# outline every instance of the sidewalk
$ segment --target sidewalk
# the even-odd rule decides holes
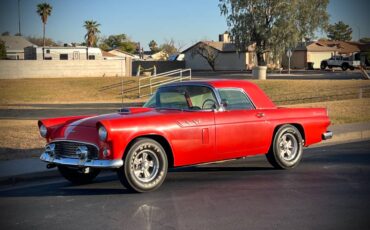
[[[51,169],[46,169],[46,163],[42,162],[37,158],[28,158],[26,159],[10,160],[4,161],[0,161],[0,185],[11,184],[23,180],[34,180],[43,178],[59,176],[59,174],[55,168]],[[370,122],[365,123],[359,123],[330,126],[328,130],[333,131],[334,135],[332,139],[326,141],[320,142],[323,143],[314,146],[327,145],[331,145],[336,143],[347,142],[359,141],[364,140],[370,140]]]

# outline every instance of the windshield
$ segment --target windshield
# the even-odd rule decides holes
[[[163,87],[157,90],[157,91],[151,98],[148,102],[144,104],[144,107],[159,108],[175,109],[188,110],[209,110],[217,108],[217,101],[213,92],[209,87],[203,86],[170,86],[168,87]]]

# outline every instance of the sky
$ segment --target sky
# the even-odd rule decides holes
[[[218,6],[218,0],[94,0],[20,0],[21,33],[26,36],[42,37],[42,25],[40,17],[36,12],[36,5],[42,2],[46,2],[52,5],[53,9],[46,26],[46,36],[63,43],[82,42],[86,32],[83,26],[85,20],[94,20],[101,24],[100,29],[101,35],[106,36],[123,33],[127,35],[134,41],[140,42],[144,49],[148,50],[148,43],[153,40],[160,44],[173,38],[176,45],[185,48],[200,40],[217,40],[219,35],[228,29],[225,17],[221,15]],[[358,40],[360,31],[360,37],[370,37],[370,0],[331,0],[328,7],[328,11],[331,16],[330,23],[334,23],[341,20],[352,27],[353,33],[353,40]],[[0,0],[0,33],[7,31],[13,34],[18,33],[18,0]],[[317,37],[323,37],[326,35],[318,32]]]

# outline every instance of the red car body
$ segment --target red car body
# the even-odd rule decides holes
[[[283,125],[290,124],[298,129],[302,137],[304,146],[308,146],[319,142],[324,139],[331,137],[331,133],[326,131],[330,123],[326,108],[281,108],[276,106],[259,87],[250,82],[242,80],[211,80],[207,81],[195,81],[169,84],[174,87],[188,85],[201,85],[211,88],[216,94],[221,89],[237,89],[245,93],[254,105],[254,109],[227,110],[219,109],[194,111],[156,108],[128,108],[116,113],[103,115],[79,116],[44,119],[39,120],[39,126],[45,126],[47,130],[46,139],[48,143],[63,141],[72,141],[78,143],[86,143],[91,144],[99,149],[97,159],[85,159],[83,163],[77,165],[82,167],[86,166],[106,168],[117,168],[122,167],[122,162],[129,148],[136,139],[141,137],[152,138],[161,144],[167,153],[169,167],[184,166],[237,158],[253,155],[268,153],[277,129]],[[103,141],[99,140],[98,130],[100,126],[104,126],[108,134],[107,139]],[[59,157],[47,158],[42,156],[41,159],[49,163],[62,164],[69,164],[56,159]],[[95,160],[96,164],[87,164]],[[76,163],[70,164],[76,166]]]

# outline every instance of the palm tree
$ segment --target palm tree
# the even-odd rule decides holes
[[[97,35],[100,32],[98,28],[100,25],[100,24],[96,22],[98,21],[88,20],[84,22],[84,26],[87,31],[85,38],[87,42],[87,46],[90,47],[96,45]]]
[[[47,3],[41,3],[37,5],[37,12],[40,16],[43,24],[43,47],[45,47],[45,27],[48,17],[49,16],[51,15],[52,7],[52,6]]]

